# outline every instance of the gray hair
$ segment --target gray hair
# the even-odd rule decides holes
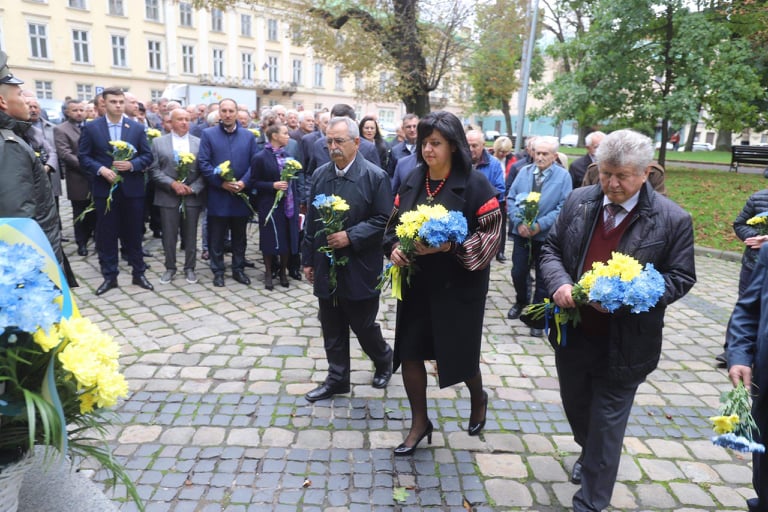
[[[597,139],[601,141],[606,136],[604,132],[600,131],[596,131],[589,133],[585,138],[585,145],[587,146],[591,146],[595,138],[599,138]]]
[[[653,159],[654,153],[653,143],[650,138],[638,132],[628,129],[623,129],[612,132],[605,137],[598,148],[596,154],[598,166],[607,165],[618,167],[630,166],[634,169],[636,174],[643,174]]]
[[[535,140],[533,144],[534,150],[538,145],[543,143],[549,145],[552,149],[553,153],[557,152],[559,148],[559,141],[556,137],[552,136],[538,136]]]
[[[348,117],[344,116],[344,117],[339,116],[333,118],[329,121],[328,128],[330,128],[338,124],[343,123],[347,125],[348,130],[348,134],[350,137],[357,138],[359,137],[359,129],[357,123],[353,120]]]

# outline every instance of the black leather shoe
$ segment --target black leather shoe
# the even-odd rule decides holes
[[[524,305],[518,304],[514,304],[510,309],[507,314],[507,318],[511,320],[513,320],[519,318],[521,314],[524,307]]]
[[[80,244],[78,245],[77,254],[80,256],[87,256],[88,254],[88,250],[85,244]]]
[[[149,290],[154,290],[153,285],[148,281],[144,275],[138,276],[133,276],[132,284],[136,285],[144,289]]]
[[[152,255],[152,253],[145,249],[142,249],[142,253],[143,257],[151,257]]]
[[[717,363],[717,367],[720,368],[726,368],[727,366],[727,357],[725,352],[723,352],[715,357],[715,359]]]
[[[573,484],[580,485],[581,481],[583,466],[583,452],[574,464],[573,468],[571,473],[570,480]]]
[[[242,271],[234,271],[233,274],[233,279],[238,282],[245,285],[249,285],[252,283],[251,282],[248,276]]]
[[[218,275],[215,275],[213,281],[213,285],[216,287],[224,287],[225,283],[224,276],[220,274],[216,274]]]
[[[343,385],[342,384],[336,385],[330,385],[324,382],[323,384],[305,394],[305,399],[310,402],[327,399],[337,394],[343,394],[351,392],[349,384]]]
[[[402,443],[396,447],[393,451],[395,456],[407,456],[413,454],[418,445],[424,437],[427,437],[428,444],[431,444],[432,435],[433,431],[433,425],[430,420],[426,429],[420,436],[414,445],[410,447]]]
[[[112,289],[118,288],[118,283],[116,279],[106,279],[97,289],[95,293],[98,297],[103,294]]]
[[[498,254],[496,257],[497,262],[504,263],[502,262],[506,262],[507,259],[504,254]]]
[[[535,328],[531,328],[530,331],[530,336],[535,337],[542,337],[544,333],[543,329]]]
[[[302,277],[301,272],[297,269],[293,269],[295,270],[290,270],[288,274],[292,279],[300,281],[302,280]]]
[[[488,404],[488,396],[486,391],[483,391],[483,405],[484,409],[483,413],[483,417],[481,421],[477,423],[470,423],[468,427],[468,436],[476,436],[480,434],[486,423]]]
[[[255,264],[253,261],[246,259],[244,261],[244,266],[248,268],[255,268]]]
[[[392,354],[390,354],[389,360],[385,366],[376,369],[372,382],[372,387],[378,389],[382,389],[386,388],[392,376]]]

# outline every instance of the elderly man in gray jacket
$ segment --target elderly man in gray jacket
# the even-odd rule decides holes
[[[153,162],[149,169],[151,179],[156,185],[153,205],[160,207],[162,237],[166,270],[159,282],[165,284],[170,283],[177,271],[176,262],[176,246],[180,226],[185,255],[184,270],[186,281],[191,284],[198,282],[195,270],[197,225],[203,203],[204,182],[197,166],[197,157],[200,139],[189,134],[190,115],[182,107],[171,111],[171,132],[154,140],[152,144]],[[196,159],[189,167],[187,177],[179,176],[181,153],[192,153]]]

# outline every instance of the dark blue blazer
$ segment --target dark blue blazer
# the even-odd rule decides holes
[[[404,157],[415,153],[415,149],[413,153],[409,152],[404,141],[394,145],[391,150],[389,162],[387,171],[391,178],[394,174],[396,166],[398,160]]]
[[[78,149],[78,156],[82,170],[93,177],[92,184],[92,193],[94,197],[107,198],[111,187],[110,183],[104,178],[97,175],[97,171],[103,166],[109,168],[113,165],[112,147],[109,143],[110,137],[106,117],[103,116],[85,124],[81,131]],[[120,186],[125,197],[142,197],[145,193],[145,172],[151,164],[153,159],[150,146],[146,135],[144,126],[124,116],[122,120],[121,139],[133,145],[136,149],[136,155],[130,160],[133,166],[133,171],[119,173],[123,179]]]

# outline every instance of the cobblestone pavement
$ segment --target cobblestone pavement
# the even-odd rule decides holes
[[[101,281],[96,256],[78,257],[71,241],[66,248],[81,285],[76,293],[82,312],[116,337],[123,349],[122,361],[132,394],[121,406],[109,439],[151,511],[276,511],[465,510],[465,500],[477,511],[535,510],[551,511],[568,509],[576,488],[567,478],[578,453],[561,406],[552,350],[545,340],[531,338],[522,323],[505,318],[512,289],[509,264],[493,263],[481,365],[490,400],[487,427],[479,438],[465,433],[470,406],[465,386],[438,389],[430,372],[429,414],[436,427],[432,446],[423,443],[412,458],[393,458],[392,449],[405,437],[409,409],[399,372],[384,391],[371,388],[372,365],[352,340],[352,393],[310,405],[302,396],[325,378],[326,367],[315,300],[307,283],[292,280],[288,289],[263,290],[261,265],[247,271],[254,283],[247,287],[227,278],[226,288],[214,288],[207,264],[198,262],[199,284],[188,284],[180,274],[168,285],[158,283],[163,270],[160,241],[150,238],[146,246],[154,255],[147,276],[156,288],[150,293],[130,284],[130,269],[123,265],[119,288],[97,298],[93,293]],[[615,510],[745,510],[745,498],[752,498],[750,460],[711,445],[706,418],[716,411],[720,393],[729,388],[725,371],[714,368],[714,356],[721,351],[725,324],[735,299],[739,263],[701,254],[697,256],[698,285],[667,312],[664,350],[659,368],[640,387],[627,431],[619,475],[611,506]],[[382,301],[379,317],[387,339],[393,339],[395,301],[388,297]],[[120,486],[106,491],[123,510],[136,510]],[[394,488],[405,488],[408,496],[400,504],[393,499]],[[252,236],[247,257],[261,262]],[[106,476],[99,470],[92,477],[100,483]]]

